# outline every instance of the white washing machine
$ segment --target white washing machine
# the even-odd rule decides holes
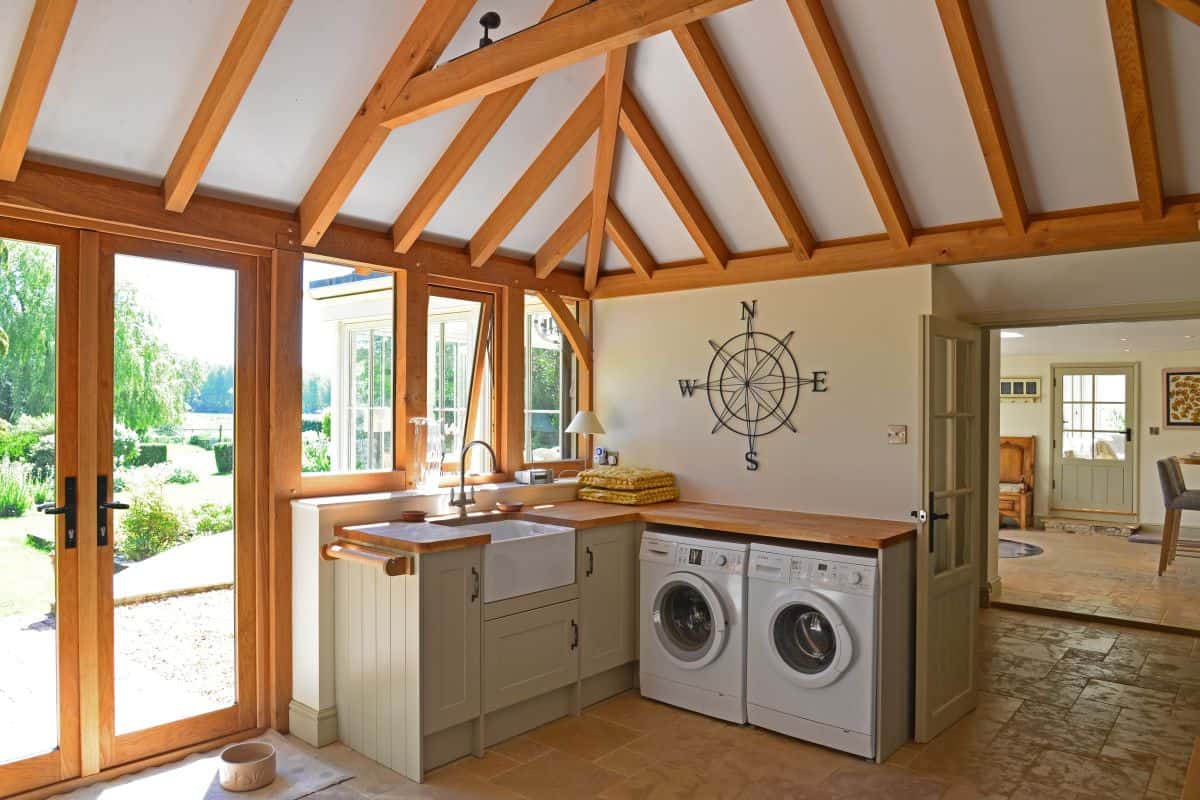
[[[649,527],[643,535],[641,547],[640,614],[640,686],[643,696],[740,724],[746,722],[745,697],[745,650],[746,564],[749,547],[746,543],[700,535],[668,532]]]
[[[748,674],[747,710],[750,723],[791,736],[869,758],[875,756],[876,686],[876,605],[877,565],[874,557],[829,553],[792,547],[754,544],[750,550],[748,576],[749,587]]]

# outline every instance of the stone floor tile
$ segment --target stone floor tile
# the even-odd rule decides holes
[[[1118,798],[1127,797],[1139,797],[1147,788],[1151,775],[1150,770],[1126,764],[1054,750],[1047,750],[1041,754],[1026,775],[1026,781],[1044,786],[1049,794],[1058,789],[1068,789],[1089,794],[1094,797]]]
[[[652,764],[651,760],[632,750],[622,747],[603,756],[595,761],[597,765],[628,777],[636,774]]]
[[[645,735],[644,733],[594,716],[567,716],[527,733],[528,738],[540,744],[567,752],[589,761],[594,760]]]
[[[919,775],[892,767],[869,764],[860,764],[839,769],[823,782],[820,787],[836,798],[853,798],[857,800],[887,800],[891,798],[902,797],[908,800],[939,800],[949,788],[948,782],[932,777]]]
[[[523,764],[494,778],[491,783],[533,800],[557,800],[568,797],[580,799],[594,797],[622,780],[623,776],[568,753],[555,750],[527,764]]]
[[[548,752],[549,748],[545,745],[541,744],[525,735],[521,735],[510,739],[488,748],[489,752],[496,752],[511,759],[524,763],[531,761]]]
[[[1103,703],[1110,706],[1118,706],[1123,708],[1142,709],[1154,708],[1168,713],[1175,702],[1175,694],[1151,689],[1144,689],[1132,685],[1102,680],[1090,680],[1080,696],[1079,700]]]

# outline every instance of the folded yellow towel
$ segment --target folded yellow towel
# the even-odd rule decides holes
[[[579,483],[583,486],[621,490],[640,490],[675,486],[675,478],[672,473],[660,470],[630,466],[603,466],[582,471],[579,476]]]
[[[642,505],[679,500],[679,491],[675,486],[632,491],[612,490],[588,487],[583,487],[578,490],[578,499],[591,501],[627,505]]]

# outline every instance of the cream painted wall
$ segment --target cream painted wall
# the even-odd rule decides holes
[[[1057,363],[1141,363],[1140,416],[1137,430],[1140,444],[1138,481],[1139,520],[1144,524],[1161,525],[1165,513],[1155,462],[1159,459],[1200,449],[1200,431],[1169,430],[1162,427],[1162,370],[1166,367],[1200,367],[1200,349],[1168,353],[1061,354],[1002,358],[1001,374],[1006,377],[1039,376],[1043,378],[1043,401],[1035,403],[1000,403],[1000,435],[1037,435],[1035,512],[1039,517],[1048,513],[1051,473],[1051,420],[1052,402],[1051,365]],[[1200,467],[1184,467],[1186,480],[1194,487],[1200,487]],[[1200,525],[1200,513],[1185,512],[1183,525]],[[1160,427],[1161,433],[1155,437],[1148,433],[1151,426]]]
[[[597,412],[607,431],[596,443],[620,452],[621,464],[660,467],[677,473],[682,494],[689,500],[905,520],[920,501],[921,475],[920,325],[932,302],[930,266],[917,267],[596,301],[594,346]],[[791,346],[802,375],[817,370],[828,370],[828,392],[802,391],[793,419],[797,434],[784,429],[759,440],[759,471],[746,470],[746,440],[724,430],[711,435],[715,419],[702,393],[682,399],[677,379],[704,377],[713,354],[707,340],[723,341],[743,330],[739,302],[758,299],[756,328],[780,336],[795,330]],[[888,445],[886,436],[888,424],[909,425],[908,445]]]

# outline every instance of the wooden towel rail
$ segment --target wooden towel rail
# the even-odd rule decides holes
[[[321,554],[323,559],[328,560],[342,559],[367,566],[380,567],[387,576],[413,575],[413,565],[411,556],[396,555],[353,543],[337,540],[322,547]]]

